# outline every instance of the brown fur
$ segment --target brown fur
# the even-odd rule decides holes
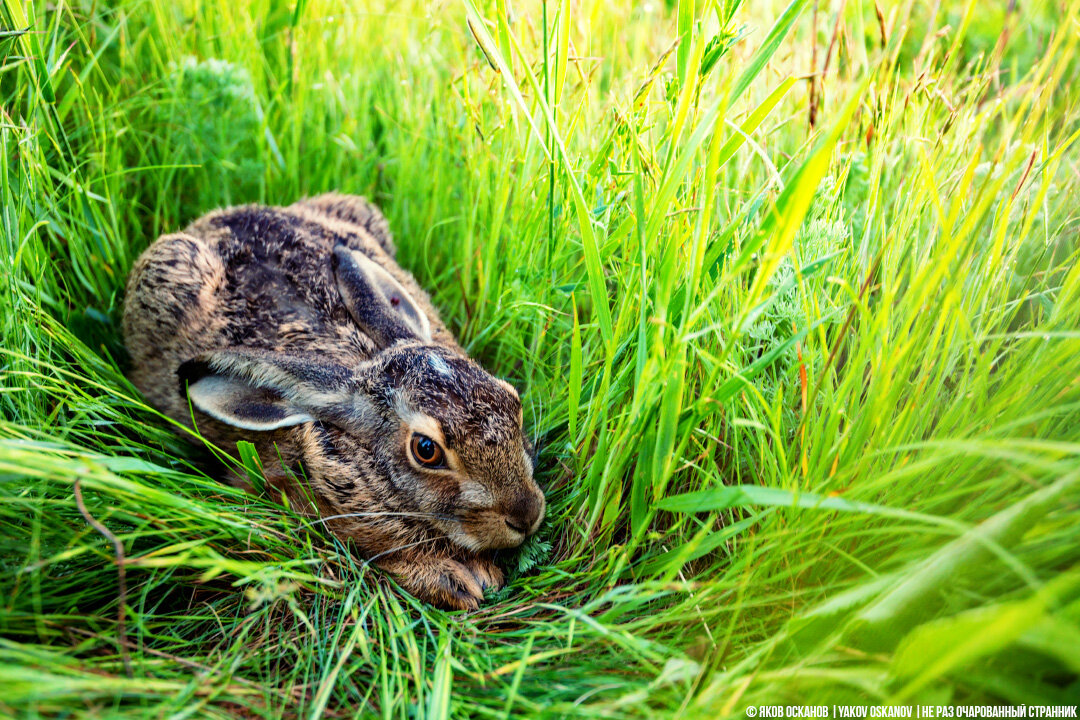
[[[182,232],[161,237],[137,260],[128,282],[123,331],[134,364],[130,378],[156,408],[185,425],[194,424],[204,437],[227,450],[242,438],[256,443],[270,482],[288,497],[291,506],[315,516],[419,598],[449,608],[476,608],[487,586],[501,587],[503,576],[487,555],[491,549],[516,545],[537,528],[544,514],[544,497],[532,477],[530,446],[522,431],[520,401],[514,389],[467,358],[414,278],[394,261],[394,245],[381,212],[361,198],[335,194],[304,200],[286,208],[245,206],[210,213]],[[428,469],[409,451],[412,433],[430,436],[445,450],[445,469]]]

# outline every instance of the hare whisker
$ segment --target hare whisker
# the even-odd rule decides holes
[[[394,547],[379,553],[363,561],[362,565],[367,566],[384,556],[406,549],[433,542],[450,539],[457,536],[466,535],[463,531],[446,535],[427,538],[414,542]]]
[[[355,513],[349,513],[326,516],[310,522],[309,526],[320,524],[333,520],[355,517],[415,517],[431,519],[438,519],[448,521],[457,521],[456,517],[449,515],[444,515],[432,513],[416,512],[359,512]]]

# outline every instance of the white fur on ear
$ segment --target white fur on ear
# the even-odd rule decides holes
[[[394,335],[393,321],[403,324],[410,333],[425,343],[433,342],[429,319],[406,289],[385,269],[362,252],[339,246],[335,251],[338,261],[338,284],[350,313],[359,324],[384,337]]]
[[[313,417],[294,406],[274,390],[259,387],[225,376],[212,374],[203,377],[188,386],[188,394],[195,407],[216,420],[237,428],[259,431],[267,431],[313,421]]]

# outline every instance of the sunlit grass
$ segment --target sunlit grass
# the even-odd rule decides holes
[[[742,716],[746,704],[1063,702],[1080,694],[1080,152],[1080,14],[1075,3],[1019,4],[1012,13],[959,4],[841,5],[740,6],[736,3],[613,6],[603,2],[388,4],[139,2],[50,4],[1,4],[0,226],[6,264],[0,299],[0,712],[21,716],[282,717]],[[218,484],[204,455],[179,440],[127,382],[119,322],[125,273],[148,242],[225,203],[282,203],[330,189],[367,195],[386,210],[405,266],[418,276],[470,353],[521,388],[551,510],[538,538],[504,560],[512,582],[474,615],[450,614],[422,605],[279,504]],[[121,603],[115,546],[89,524],[74,499],[77,481],[87,510],[122,543],[126,594]]]

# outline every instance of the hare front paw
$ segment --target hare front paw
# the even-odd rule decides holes
[[[502,586],[504,579],[502,571],[488,559],[479,557],[468,557],[460,561],[442,557],[423,557],[380,564],[382,568],[391,573],[404,589],[419,599],[445,609],[458,610],[476,610],[483,598],[484,589],[489,587],[497,589]]]
[[[481,556],[474,556],[463,559],[462,563],[466,566],[481,585],[482,590],[490,589],[495,590],[502,588],[505,583],[505,577],[503,571],[489,559]]]

